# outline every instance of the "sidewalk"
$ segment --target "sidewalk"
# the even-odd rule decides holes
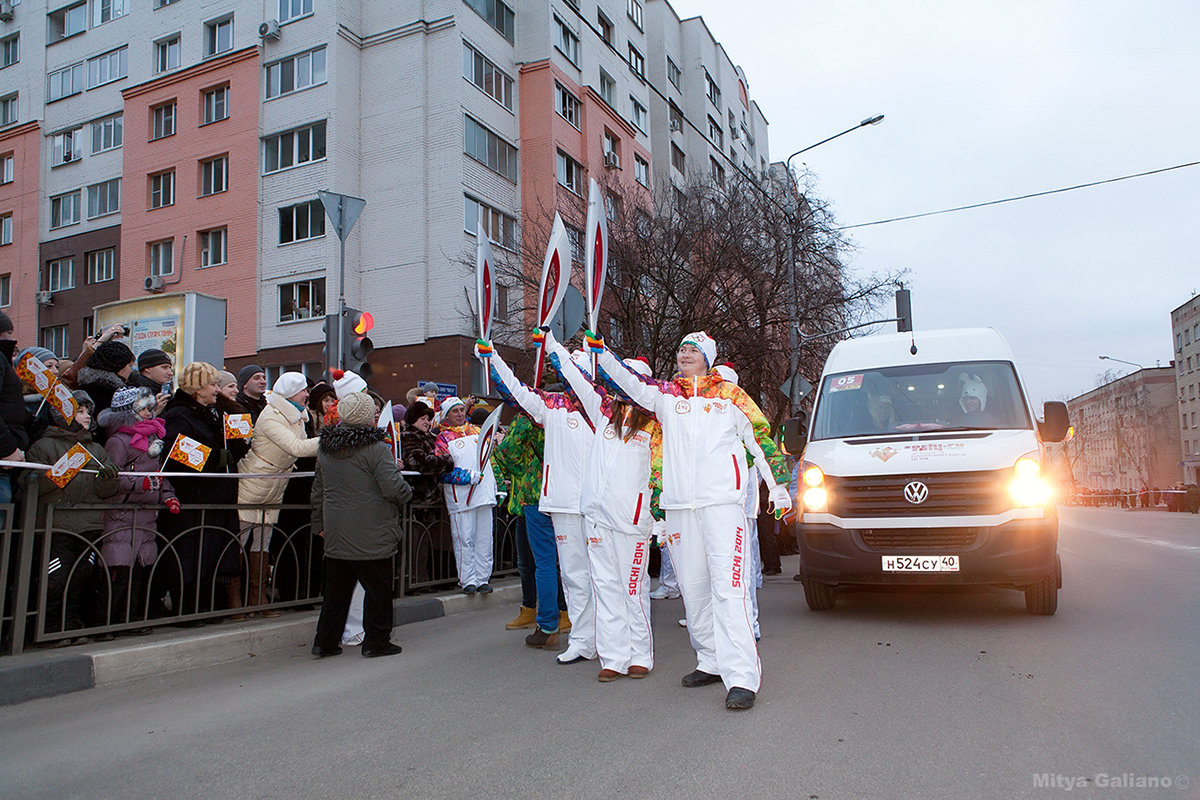
[[[89,689],[144,677],[234,661],[284,649],[311,646],[319,610],[287,612],[275,619],[256,618],[236,623],[227,622],[186,629],[164,627],[145,637],[125,637],[107,642],[96,642],[60,649],[31,649],[19,655],[0,658],[0,706]],[[497,583],[492,595],[464,595],[456,591],[394,600],[394,626],[400,626],[455,614],[493,608],[498,605],[519,604],[521,596],[520,580],[510,579]]]

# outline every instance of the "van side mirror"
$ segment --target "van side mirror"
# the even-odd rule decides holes
[[[1044,442],[1061,442],[1066,438],[1069,427],[1068,411],[1065,403],[1058,401],[1048,401],[1044,404],[1043,421],[1038,422],[1038,427],[1041,438]]]
[[[798,457],[803,451],[806,443],[807,427],[807,415],[803,412],[799,412],[797,416],[785,420],[783,424],[783,449],[786,454]]]

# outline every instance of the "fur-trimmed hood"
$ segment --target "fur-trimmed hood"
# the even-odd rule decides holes
[[[110,386],[117,390],[123,389],[127,387],[126,381],[122,379],[115,373],[109,371],[97,369],[92,367],[84,366],[79,371],[77,379],[77,385],[82,386],[92,384],[100,384]]]
[[[354,426],[342,424],[341,425],[324,427],[321,432],[319,450],[328,455],[340,458],[350,457],[355,452],[376,443],[386,442],[386,433],[384,429],[372,426]]]
[[[96,424],[110,436],[120,428],[133,425],[141,419],[136,413],[130,410],[115,411],[111,409],[106,409],[101,411],[97,417]]]

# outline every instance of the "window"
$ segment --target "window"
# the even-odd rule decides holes
[[[86,338],[94,336],[94,317],[90,315],[83,318],[82,322],[83,332],[83,337]]]
[[[606,157],[610,155],[615,156],[619,162],[620,142],[616,136],[606,129],[604,133],[604,153]]]
[[[578,129],[580,125],[581,115],[581,103],[576,97],[560,84],[556,82],[556,109],[559,115],[566,119],[570,124]]]
[[[91,123],[92,139],[92,146],[91,151],[93,155],[105,151],[120,148],[123,143],[123,114],[118,114]]]
[[[514,84],[512,78],[498,68],[490,61],[464,41],[464,77],[511,112],[514,106],[513,90]]]
[[[93,0],[93,16],[92,23],[93,27],[103,24],[128,13],[128,0]]]
[[[51,217],[50,228],[55,229],[80,222],[80,194],[78,190],[51,198]]]
[[[278,21],[282,23],[313,13],[313,0],[279,0],[278,9]]]
[[[484,229],[490,240],[497,245],[511,250],[516,248],[516,222],[515,218],[481,202],[466,194],[464,198],[464,230],[473,235],[477,235],[478,213],[482,209],[483,213]]]
[[[203,92],[202,126],[229,118],[229,86],[222,86]]]
[[[682,174],[686,174],[686,161],[684,153],[678,146],[672,143],[671,148],[671,164],[676,170]]]
[[[103,182],[87,186],[87,198],[88,208],[87,215],[89,219],[118,212],[120,208],[120,200],[121,178],[115,178]]]
[[[287,322],[317,318],[325,315],[325,278],[319,278],[279,285],[279,322]]]
[[[154,0],[154,8],[161,8],[179,1],[177,0]]]
[[[643,30],[643,8],[641,0],[628,0],[628,17],[632,20],[639,30]]]
[[[466,154],[479,161],[502,176],[515,183],[517,179],[517,149],[494,133],[481,125],[470,117],[465,116],[465,150]]]
[[[47,289],[52,292],[64,291],[74,288],[74,280],[73,257],[48,261],[46,275]]]
[[[110,281],[115,278],[115,248],[108,248],[102,250],[90,252],[86,256],[87,279],[88,283],[96,283]]]
[[[614,105],[615,88],[616,84],[614,79],[601,68],[599,76],[599,92],[601,96],[610,106]]]
[[[50,73],[49,80],[48,101],[51,102],[81,92],[83,88],[83,66],[81,62]]]
[[[7,307],[11,305],[11,274],[0,275],[0,307]]]
[[[86,2],[80,2],[52,12],[48,15],[49,25],[48,44],[84,32],[87,25]]]
[[[0,97],[0,125],[7,125],[16,122],[18,117],[18,95],[15,93],[7,96]]]
[[[8,245],[12,243],[13,237],[13,215],[9,213],[4,215],[0,216],[0,245]]]
[[[725,170],[715,157],[710,157],[710,171],[712,179],[719,184],[724,184],[725,178]]]
[[[127,65],[128,47],[126,46],[88,60],[88,86],[91,88],[127,77]]]
[[[622,208],[621,198],[616,194],[612,192],[606,192],[604,197],[605,213],[609,222],[615,223],[619,220]]]
[[[556,34],[555,45],[572,64],[579,66],[579,54],[580,40],[568,25],[556,16],[554,19],[556,27]]]
[[[628,42],[628,61],[630,70],[641,78],[645,79],[645,60],[643,56],[634,46],[632,42]]]
[[[205,196],[223,192],[228,189],[228,156],[222,156],[201,162],[201,186],[200,195]]]
[[[0,68],[9,66],[19,61],[19,33],[0,39]]]
[[[573,225],[563,225],[567,230],[567,241],[571,247],[571,264],[583,264],[583,232]]]
[[[560,185],[577,194],[581,194],[583,182],[583,168],[579,163],[560,150],[557,154],[557,180]]]
[[[681,131],[683,127],[683,115],[682,110],[673,102],[669,102],[669,129],[672,131]]]
[[[639,155],[634,154],[634,162],[635,168],[634,170],[635,180],[640,184],[647,187],[649,186],[649,167],[648,162]]]
[[[233,17],[229,17],[205,23],[205,41],[204,52],[205,56],[213,56],[230,50],[233,46]]]
[[[597,8],[597,20],[598,26],[601,36],[606,43],[612,45],[614,38],[614,28],[613,24],[601,10]]]
[[[41,328],[41,346],[52,351],[60,360],[70,357],[68,335],[69,325],[65,324]]]
[[[159,208],[174,205],[175,174],[174,169],[150,176],[150,208]]]
[[[326,52],[324,46],[316,49],[266,65],[266,95],[267,99],[302,90],[326,82]]]
[[[76,128],[58,133],[52,136],[52,166],[57,166],[75,161],[81,158],[83,137],[81,128]]]
[[[668,79],[677,89],[681,89],[681,73],[680,69],[670,57],[667,57],[667,75]]]
[[[707,97],[716,107],[721,108],[721,92],[709,73],[705,70],[705,75],[707,86]]]
[[[221,228],[200,232],[199,238],[200,250],[200,268],[224,264],[227,262],[227,228]]]
[[[150,275],[155,278],[173,274],[173,239],[163,241],[151,243],[149,247],[149,257]]]
[[[160,73],[175,69],[180,66],[181,48],[181,39],[179,33],[155,43],[155,66],[156,72]]]
[[[325,236],[325,219],[323,207],[319,200],[313,200],[279,209],[279,243],[284,244]]]
[[[14,156],[11,152],[0,156],[0,184],[8,183],[14,181]]]
[[[152,109],[152,139],[158,139],[173,135],[175,131],[176,103],[172,102],[157,106]]]
[[[497,297],[495,313],[495,320],[499,322],[507,322],[509,318],[510,299],[509,298],[509,287],[501,284],[497,286]]]
[[[631,121],[633,125],[643,132],[647,131],[647,112],[645,107],[634,97],[630,95]]]
[[[270,173],[308,162],[326,158],[326,121],[321,121],[304,127],[264,138],[264,174]]]
[[[710,115],[708,118],[708,136],[718,149],[723,148],[723,132],[719,124]]]
[[[515,41],[515,16],[513,11],[500,0],[464,0],[465,4],[470,7],[511,43]]]

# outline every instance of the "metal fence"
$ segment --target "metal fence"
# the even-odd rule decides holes
[[[45,505],[39,514],[35,482],[30,482],[20,507],[0,504],[0,655],[19,653],[28,645],[64,644],[81,637],[108,637],[167,625],[192,626],[234,615],[316,605],[321,599],[323,540],[310,529],[308,505],[185,505],[181,508],[197,523],[166,535],[152,519],[156,507],[130,504]],[[458,581],[446,507],[409,505],[401,513],[403,537],[394,562],[393,596],[452,587]],[[63,511],[102,511],[139,511],[151,521],[133,526],[154,542],[155,555],[147,564],[138,564],[135,556],[114,558],[110,541],[106,546],[101,531],[72,532],[54,523]],[[250,605],[249,541],[244,545],[236,512],[242,509],[279,509],[279,522],[271,526],[270,567],[265,579],[267,603]],[[516,573],[516,519],[498,505],[494,514],[495,577]],[[121,567],[112,561],[133,560],[132,567]]]

